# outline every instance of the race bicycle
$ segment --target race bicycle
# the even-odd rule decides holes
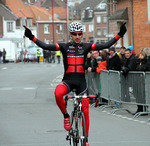
[[[66,140],[68,140],[71,146],[86,146],[86,138],[87,140],[86,130],[85,119],[82,109],[82,102],[81,102],[83,98],[96,98],[96,96],[94,95],[89,95],[91,96],[85,95],[76,95],[70,96],[72,95],[67,95],[65,96],[66,108],[67,106],[67,101],[70,99],[74,100],[73,101],[73,110],[71,114],[71,129],[72,130],[68,131],[67,137],[66,135]]]

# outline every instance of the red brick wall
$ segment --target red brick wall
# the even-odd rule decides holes
[[[141,48],[150,48],[150,24],[146,24],[148,20],[147,4],[147,0],[133,0],[133,43],[135,52],[138,53],[140,52]],[[117,9],[120,9],[128,7],[128,37],[129,45],[131,45],[131,24],[130,7],[130,0],[118,0],[117,7]],[[115,22],[110,21],[110,26],[110,30],[111,32],[115,32],[115,29],[112,27],[111,26],[113,26],[112,24],[114,23],[115,26]]]
[[[147,7],[147,0],[134,0],[133,3],[133,30],[134,44],[134,48],[136,53],[139,53],[141,49],[141,48],[145,47],[143,48],[150,48],[150,24],[146,24],[148,20],[148,16],[147,12],[148,14]]]
[[[90,25],[86,24],[86,28],[84,29],[86,29],[83,35],[84,39],[85,37],[85,42],[88,42],[90,37],[93,37],[93,32],[89,32],[89,26]]]
[[[103,34],[103,28],[106,28],[107,30],[107,23],[103,23],[103,17],[107,15],[106,13],[102,13],[100,14],[95,14],[94,19],[95,22],[94,22],[95,36],[95,37],[102,38],[100,37],[104,38]],[[102,29],[101,31],[102,35],[103,36],[97,36],[97,31],[96,33],[97,28],[98,28]],[[101,23],[97,23],[97,16],[101,16]]]
[[[51,23],[49,23],[49,27],[47,28],[49,28],[49,32],[51,33],[47,34],[44,34],[44,24],[39,24],[38,32],[39,34],[38,33],[38,38],[42,41],[46,40],[44,39],[49,40],[49,42],[50,44],[52,39],[53,41],[53,32],[54,32],[54,39],[54,43],[57,43],[59,39],[60,40],[64,39],[64,42],[67,42],[67,36],[66,31],[67,33],[66,29],[66,25],[65,23],[64,28],[63,33],[64,31],[63,35],[61,32],[61,34],[57,34],[56,32],[57,26],[57,24],[54,25],[54,31],[53,30],[53,27]]]

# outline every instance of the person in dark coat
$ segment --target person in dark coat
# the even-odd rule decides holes
[[[136,59],[133,54],[132,54],[130,49],[126,49],[125,52],[125,57],[126,59],[124,65],[123,65],[121,70],[122,70],[124,75],[127,75],[129,71],[135,71],[136,69]]]
[[[110,53],[107,67],[108,70],[115,70],[120,71],[121,69],[121,62],[119,56],[118,56],[116,52],[115,54],[115,48],[113,47],[111,48],[109,48],[109,55]]]
[[[121,68],[124,64],[126,59],[125,56],[125,52],[126,48],[125,47],[121,47],[121,51],[120,52],[119,57],[121,61]]]
[[[136,61],[136,71],[149,71],[148,64],[148,62],[146,54],[143,50],[142,52],[139,53]],[[141,105],[137,105],[137,111],[133,114],[135,114],[139,112],[146,112],[146,106]],[[144,115],[149,115],[147,114],[141,114]]]
[[[6,52],[4,47],[3,49],[3,54],[2,52],[3,59],[3,63],[6,63]]]
[[[99,51],[92,51],[92,55],[93,59],[91,62],[91,66],[89,67],[88,68],[88,72],[96,72],[96,69],[98,65],[96,59],[100,54],[99,55]]]
[[[2,51],[0,49],[0,65],[1,63]]]

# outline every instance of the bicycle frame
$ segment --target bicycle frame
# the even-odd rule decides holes
[[[93,95],[89,96],[85,95],[80,95],[68,96],[68,94],[65,98],[66,106],[67,108],[67,103],[68,99],[73,99],[73,110],[71,116],[71,124],[72,128],[71,129],[68,133],[66,139],[67,140],[69,140],[70,144],[70,145],[74,146],[78,146],[78,145],[82,146],[86,146],[86,138],[87,140],[86,131],[85,120],[84,115],[82,109],[82,98],[93,98],[97,97]]]

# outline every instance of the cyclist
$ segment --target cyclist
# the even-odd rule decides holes
[[[72,41],[67,43],[65,43],[47,44],[39,40],[32,34],[31,30],[24,26],[25,28],[25,34],[23,34],[27,37],[40,47],[45,50],[53,51],[57,51],[60,50],[63,56],[64,66],[64,75],[61,83],[57,85],[56,89],[55,90],[55,96],[56,102],[64,117],[64,127],[67,131],[71,130],[70,116],[69,115],[65,106],[65,102],[63,98],[63,96],[67,94],[74,89],[76,89],[76,94],[78,95],[87,94],[87,87],[85,77],[85,72],[84,68],[86,57],[89,51],[100,50],[107,48],[108,48],[118,41],[121,37],[123,37],[126,32],[126,28],[124,23],[120,28],[120,32],[112,39],[106,43],[102,44],[88,43],[83,43],[81,42],[83,35],[83,30],[84,32],[83,26],[81,23],[77,22],[72,22],[69,26],[69,30]],[[87,136],[88,136],[89,130],[89,99],[83,99],[82,101],[83,111],[85,118]],[[88,138],[86,144],[88,146],[89,146],[88,142]]]

